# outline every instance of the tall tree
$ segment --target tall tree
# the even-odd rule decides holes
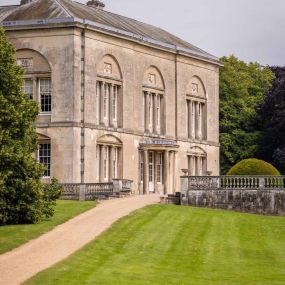
[[[272,87],[267,93],[264,102],[261,104],[258,112],[260,117],[261,128],[264,130],[262,139],[259,146],[258,156],[261,158],[270,162],[276,166],[282,174],[285,174],[285,67],[273,67],[271,68],[274,73],[276,78],[273,83]]]
[[[15,48],[7,41],[4,31],[0,26],[0,131],[0,225],[15,223],[33,223],[38,221],[44,216],[48,216],[52,214],[48,201],[56,198],[48,192],[50,188],[43,185],[40,180],[43,173],[43,167],[33,158],[32,154],[36,152],[38,146],[34,123],[38,113],[38,108],[37,104],[24,95],[22,91],[23,79],[22,81],[23,72],[22,68],[16,65],[14,57],[15,53]]]
[[[233,56],[220,58],[224,65],[221,69],[220,74],[220,132],[221,154],[221,173],[224,174],[236,163],[243,159],[254,157],[260,140],[262,135],[257,123],[257,115],[256,108],[264,98],[264,94],[268,91],[271,86],[274,76],[271,70],[263,67],[257,63],[250,63],[248,64]]]

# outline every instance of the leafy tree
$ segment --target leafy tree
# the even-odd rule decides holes
[[[263,67],[257,63],[251,63],[247,64],[233,56],[220,58],[224,65],[221,69],[220,74],[220,132],[221,154],[221,172],[224,174],[236,163],[243,159],[254,157],[260,140],[263,134],[258,127],[257,120],[257,115],[256,108],[264,98],[264,94],[268,91],[271,86],[274,76],[271,70]]]
[[[272,163],[285,175],[285,67],[273,67],[271,68],[274,73],[276,78],[273,83],[272,87],[267,93],[264,102],[261,104],[258,112],[260,117],[260,121],[261,127],[264,131],[263,133],[263,137],[259,146],[258,157],[266,160]]]
[[[23,72],[22,68],[16,65],[14,59],[15,49],[7,40],[4,33],[4,29],[0,28],[0,130],[0,224],[34,223],[45,217],[52,215],[52,205],[58,190],[52,186],[46,186],[41,183],[40,179],[43,173],[43,168],[32,156],[36,151],[38,146],[37,141],[37,136],[34,125],[38,112],[38,108],[37,104],[24,95],[22,91],[23,79],[22,81]],[[51,194],[54,190],[55,195]]]

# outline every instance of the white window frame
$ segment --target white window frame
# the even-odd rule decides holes
[[[37,161],[41,164],[45,165],[46,166],[45,175],[44,174],[43,178],[50,178],[51,176],[51,143],[49,142],[42,142],[44,143],[39,143],[39,147],[37,153]],[[49,154],[46,154],[42,155],[41,152],[41,146],[49,146],[49,150],[44,150],[44,152],[47,151],[45,152],[49,151]],[[47,160],[48,161],[43,161],[43,160]]]
[[[157,182],[158,184],[162,184],[163,182],[163,153],[161,152],[159,152],[157,156]]]
[[[51,78],[39,78],[39,95],[40,113],[43,114],[51,114],[52,110],[52,100],[51,87],[52,81],[51,83]],[[42,98],[43,96],[50,97],[50,104],[47,105],[50,106],[50,107],[48,111],[44,111],[43,109]],[[43,91],[41,90],[43,83],[41,82],[46,82],[45,81],[49,82],[49,90],[47,91]]]
[[[118,105],[118,93],[119,87],[118,85],[114,85],[113,88],[113,94],[112,111],[113,121],[117,121]]]
[[[108,146],[104,146],[104,180],[105,182],[109,181],[109,148]]]
[[[33,97],[33,79],[27,78],[25,78],[24,81],[23,87],[22,89],[24,94],[30,98],[32,101]],[[29,82],[32,84],[30,86],[26,85],[28,81]]]
[[[97,145],[96,148],[96,159],[95,164],[96,164],[95,168],[96,166],[95,172],[96,170],[96,182],[98,183],[100,180],[100,145]]]
[[[106,83],[104,85],[104,108],[103,106],[104,110],[103,109],[104,118],[105,120],[109,118],[109,85],[110,84]]]
[[[97,80],[96,85],[95,105],[96,111],[95,109],[96,119],[98,123],[100,119],[100,98],[101,88],[99,80],[98,82]]]
[[[157,120],[156,124],[157,126],[157,130],[160,131],[161,125],[161,96],[159,95],[157,95],[157,111],[156,109],[157,115]]]

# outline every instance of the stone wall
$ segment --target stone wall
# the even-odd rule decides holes
[[[202,177],[181,177],[181,204],[184,205],[232,210],[250,213],[276,215],[285,215],[285,197],[284,176],[270,178],[268,177]],[[230,182],[225,185],[225,179]],[[272,184],[268,184],[270,180]],[[239,181],[246,181],[242,183]]]
[[[244,212],[260,214],[264,214],[285,215],[285,190],[262,190],[258,189],[256,190],[192,190],[188,192],[188,195],[184,195],[181,200],[182,205],[188,205],[201,207],[220,208],[218,209],[234,210]]]

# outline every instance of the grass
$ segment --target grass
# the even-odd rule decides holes
[[[33,285],[59,285],[63,284],[76,285],[92,284],[111,285],[162,285],[166,284],[187,285],[285,285],[285,218],[260,216],[217,210],[157,205],[144,208],[119,221],[109,230],[81,250],[57,265],[39,274],[24,284]]]
[[[0,254],[6,252],[19,246],[25,243],[30,240],[35,238],[51,230],[56,226],[65,222],[73,217],[90,209],[96,206],[95,202],[64,201],[58,201],[55,210],[55,215],[51,218],[34,225],[20,225],[4,226],[0,227]]]

